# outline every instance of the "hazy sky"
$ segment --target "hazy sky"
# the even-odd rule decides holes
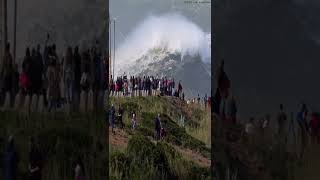
[[[82,42],[92,40],[101,36],[107,22],[106,14],[107,0],[28,0],[26,1],[18,0],[17,10],[18,8],[17,19],[17,57],[21,60],[25,53],[26,46],[34,47],[38,43],[43,46],[46,38],[46,34],[50,33],[53,40],[57,45],[57,50],[62,52],[67,45],[81,45]],[[13,36],[13,27],[14,1],[8,1],[8,40],[12,42]]]
[[[187,18],[199,26],[203,31],[207,32],[211,32],[211,0],[199,0],[203,3],[194,4],[196,3],[189,3],[183,0],[161,0],[157,1],[153,0],[109,0],[110,10],[110,16],[116,18],[116,43],[119,44],[125,39],[129,32],[133,30],[139,22],[143,21],[148,15],[156,15],[168,13],[175,12],[179,13]],[[195,2],[195,0],[191,1]]]
[[[320,16],[311,16],[314,21],[306,21],[300,17],[300,13],[303,14],[308,11],[313,14],[310,8],[315,9],[320,8],[320,3],[311,3],[314,5],[307,8],[303,3],[309,3],[316,0],[299,0],[303,4],[297,5],[290,0],[282,1],[267,0],[262,3],[258,1],[248,0],[242,1],[234,0],[228,1],[228,7],[226,1],[220,0],[215,12],[220,16],[215,22],[216,45],[215,53],[218,60],[225,58],[225,67],[231,81],[232,92],[235,96],[237,100],[239,113],[247,120],[251,116],[261,116],[267,113],[273,113],[273,116],[279,109],[279,103],[284,104],[286,112],[292,112],[296,113],[300,108],[301,102],[306,103],[311,111],[319,112],[320,108],[319,99],[320,88],[319,84],[320,70],[319,52],[320,46],[309,35],[308,29],[313,29],[312,27],[319,23]]]

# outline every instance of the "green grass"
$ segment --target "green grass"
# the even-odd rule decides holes
[[[191,161],[187,160],[178,152],[171,145],[175,145],[182,149],[190,149],[200,153],[201,155],[210,159],[210,148],[206,146],[206,143],[198,139],[187,133],[185,129],[177,124],[178,119],[181,114],[186,114],[188,110],[183,105],[177,106],[176,102],[164,97],[135,97],[131,98],[111,98],[111,102],[117,109],[119,104],[125,109],[124,120],[126,126],[125,130],[130,136],[127,148],[123,150],[111,148],[110,159],[110,179],[210,179],[210,167],[203,167]],[[151,140],[154,134],[154,121],[159,112],[161,115],[161,121],[167,132],[167,135],[163,141],[155,143]],[[133,111],[137,112],[138,129],[133,133],[130,129],[130,119],[129,115]],[[195,121],[203,112],[199,111],[194,111],[195,115],[186,120],[187,126],[191,126],[191,121]]]
[[[51,180],[60,179],[73,179],[73,164],[78,155],[82,157],[87,175],[89,179],[107,179],[107,146],[105,118],[103,113],[88,115],[73,114],[68,116],[61,113],[51,114],[31,114],[29,118],[24,118],[21,114],[10,112],[1,112],[0,115],[1,119],[0,124],[0,143],[1,147],[0,152],[0,159],[3,160],[3,155],[5,148],[5,144],[10,134],[14,134],[15,142],[20,158],[18,173],[18,179],[26,179],[28,168],[28,155],[29,149],[28,147],[29,137],[34,136],[43,155],[44,156],[43,179]],[[0,165],[0,177],[3,177],[3,167]]]
[[[125,152],[117,151],[113,151],[110,156],[110,172],[111,176],[115,179],[174,179],[210,179],[209,168],[203,168],[197,165],[190,161],[187,161],[169,145],[165,142],[160,142],[156,144],[152,143],[148,138],[142,135],[134,135],[129,141],[128,147]]]

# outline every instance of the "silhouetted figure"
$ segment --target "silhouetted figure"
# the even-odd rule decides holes
[[[17,178],[17,173],[19,158],[16,147],[15,146],[13,136],[10,136],[8,142],[4,156],[4,163],[5,175],[4,173],[5,180],[16,180]]]
[[[218,115],[220,115],[220,110],[221,98],[223,97],[221,97],[219,89],[217,88],[216,92],[213,98],[213,112],[217,114]]]
[[[22,68],[22,73],[20,77],[21,84],[22,88],[24,94],[30,94],[31,92],[31,81],[30,74],[31,76],[30,70],[32,58],[31,60],[30,48],[26,48],[26,53],[23,61]]]
[[[15,96],[19,91],[19,79],[20,75],[18,71],[18,66],[19,65],[15,64],[13,69],[12,80],[12,94],[11,92],[12,97],[16,97]]]
[[[254,123],[253,125],[254,121],[254,118],[250,118],[249,122],[246,124],[245,132],[248,134],[252,134],[253,133]]]
[[[74,64],[74,74],[75,78],[74,83],[75,81],[74,85],[74,88],[76,92],[80,92],[80,88],[81,72],[81,57],[79,53],[79,49],[77,45],[74,50],[74,56],[73,54]]]
[[[182,86],[181,82],[180,80],[178,86],[179,98],[181,94],[183,89]]]
[[[68,104],[71,104],[73,96],[73,90],[74,72],[73,57],[72,48],[70,47],[68,47],[66,53],[63,65],[64,77],[64,85],[65,90],[64,88],[66,99]]]
[[[278,134],[281,136],[286,136],[285,128],[286,126],[287,117],[285,111],[284,113],[284,108],[282,104],[280,104],[280,110],[278,114],[277,121],[278,119]]]
[[[10,52],[10,45],[8,42],[6,45],[4,54],[2,67],[1,72],[1,76],[3,79],[3,87],[2,91],[5,93],[9,91],[10,93],[12,89],[12,81],[13,68],[13,61],[12,56]]]
[[[42,178],[41,169],[42,171],[42,157],[41,153],[38,148],[36,142],[35,144],[35,140],[32,136],[30,139],[30,143],[29,160],[29,174],[30,180],[41,180]]]
[[[228,104],[229,112],[230,110],[229,114],[231,122],[235,124],[236,123],[237,109],[236,102],[234,96],[231,96]]]
[[[203,99],[204,105],[206,110],[207,106],[207,95],[206,93]]]
[[[137,119],[136,114],[134,111],[132,114],[131,124],[132,122],[132,130],[135,130],[137,126]]]
[[[306,104],[302,104],[301,110],[299,111],[297,119],[298,119],[299,128],[301,141],[300,152],[300,159],[304,158],[303,157],[307,142],[307,136],[308,128],[307,119],[306,119],[308,114],[308,110]]]
[[[115,123],[116,117],[115,112],[116,114],[115,109],[113,103],[110,110],[111,118],[111,123],[112,133],[115,134],[114,127],[115,129]]]
[[[44,70],[43,59],[40,50],[40,46],[38,43],[35,58],[35,68],[36,72],[35,79],[35,93],[38,94],[42,94],[43,92],[43,76]]]
[[[320,140],[320,135],[319,137],[320,133],[319,135],[320,122],[319,115],[317,113],[313,112],[311,118],[310,122],[311,134],[313,142],[319,144]]]
[[[218,82],[217,81],[218,86],[218,90],[220,91],[222,97],[225,98],[228,96],[230,85],[230,81],[227,75],[224,70],[224,60],[222,60],[220,67],[218,71],[218,78],[217,76]]]
[[[118,116],[120,124],[122,129],[124,128],[123,117],[124,110],[123,109],[121,106],[122,105],[119,105],[118,112]]]
[[[156,136],[156,140],[159,140],[160,138],[160,134],[162,126],[161,125],[160,115],[159,113],[155,120],[155,126]]]
[[[33,48],[31,52],[31,56],[30,71],[31,88],[31,92],[32,94],[36,93],[37,87],[39,86],[37,81],[38,79],[38,77],[37,60],[36,50]]]
[[[268,129],[270,122],[270,115],[267,114],[263,119],[261,123],[261,132],[264,139],[267,133],[268,133]]]
[[[85,177],[85,170],[83,162],[81,158],[79,156],[75,164],[74,173],[74,179],[77,180],[83,180],[87,179]]]
[[[55,60],[51,60],[51,61],[47,70],[47,74],[48,84],[47,92],[48,108],[49,112],[53,109],[55,110],[58,106],[59,95],[60,89],[59,85],[60,83],[58,71],[55,63],[57,62]]]

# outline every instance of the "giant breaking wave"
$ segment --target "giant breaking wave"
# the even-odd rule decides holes
[[[136,60],[147,54],[150,50],[157,49],[164,50],[173,53],[180,53],[182,58],[186,55],[191,56],[200,56],[200,59],[205,63],[211,63],[211,46],[210,42],[211,34],[203,31],[195,24],[179,14],[166,14],[161,16],[149,16],[136,27],[116,50],[115,75],[119,75],[127,71],[132,66],[136,64]],[[142,62],[145,63],[152,63],[153,59],[148,62]]]

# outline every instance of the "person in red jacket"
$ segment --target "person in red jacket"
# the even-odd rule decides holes
[[[23,94],[28,94],[29,92],[29,88],[31,84],[30,78],[28,76],[26,72],[22,72],[20,76],[20,86],[22,90]]]

